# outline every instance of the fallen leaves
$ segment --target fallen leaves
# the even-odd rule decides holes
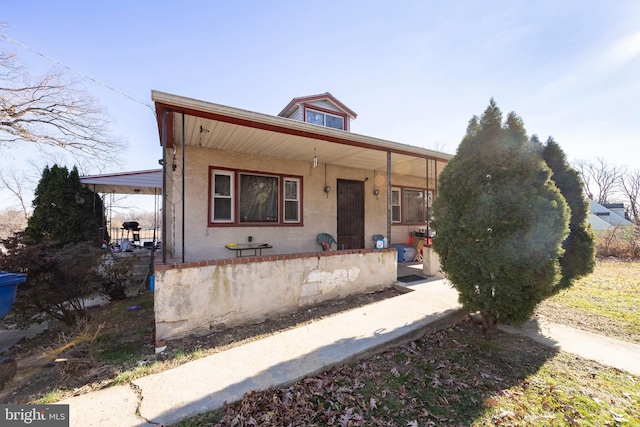
[[[399,426],[420,427],[474,425],[562,425],[569,426],[589,424],[578,390],[568,388],[564,374],[583,372],[583,384],[592,381],[588,374],[594,365],[573,356],[562,356],[557,363],[554,350],[500,333],[494,339],[500,344],[481,350],[485,340],[476,325],[466,322],[461,325],[388,350],[369,359],[336,367],[283,388],[248,394],[239,402],[224,407],[213,422],[190,425],[245,426]],[[601,395],[594,389],[592,394],[582,393],[593,408],[601,407],[609,425],[620,424],[630,418],[628,410],[638,404],[639,388],[631,377],[632,388],[613,395]],[[611,399],[626,403],[626,407],[612,407]],[[607,368],[601,368],[598,378],[604,378]],[[549,363],[556,368],[550,373],[546,372]]]

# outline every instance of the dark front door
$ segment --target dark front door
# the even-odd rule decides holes
[[[364,248],[364,182],[360,181],[344,180],[337,180],[337,239],[340,244],[344,244],[344,249],[355,249]]]

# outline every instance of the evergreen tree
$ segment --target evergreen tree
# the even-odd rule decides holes
[[[82,186],[76,166],[69,172],[67,168],[55,165],[50,168],[46,166],[36,189],[33,203],[34,211],[28,222],[25,232],[27,237],[34,243],[42,242],[46,237],[62,246],[69,243],[92,242],[98,245],[102,239],[108,240],[108,236],[102,233],[105,222],[103,204],[101,198],[96,193]]]
[[[501,112],[493,99],[481,117],[473,117],[454,157],[440,175],[438,196],[434,202],[434,223],[437,234],[433,246],[440,258],[442,268],[460,294],[460,301],[470,312],[479,312],[490,335],[500,322],[521,323],[528,319],[539,302],[551,295],[554,286],[560,278],[559,258],[562,253],[562,243],[568,232],[569,209],[559,190],[550,178],[551,173],[535,144],[528,139],[521,119],[514,113],[510,113],[503,126]]]
[[[542,156],[552,172],[552,179],[567,202],[571,213],[569,225],[569,234],[563,243],[564,254],[560,257],[561,279],[554,287],[554,293],[572,286],[574,280],[592,273],[595,267],[595,257],[596,251],[594,235],[587,220],[589,211],[588,202],[584,195],[584,187],[579,173],[570,166],[561,147],[550,137],[542,148]]]

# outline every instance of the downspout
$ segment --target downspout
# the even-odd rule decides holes
[[[392,209],[391,205],[392,201],[391,190],[391,152],[387,150],[387,228],[386,232],[388,244],[389,247],[391,240],[391,230],[392,214],[391,209]]]
[[[161,152],[163,156],[161,161],[163,173],[162,188],[162,241],[162,260],[163,264],[166,264],[167,257],[166,232],[166,208],[167,204],[166,200],[167,196],[166,187],[166,151],[167,135],[166,110],[162,110],[162,137],[161,135],[163,151]]]
[[[154,186],[154,218],[153,239],[153,243],[154,247],[156,246],[157,242],[157,238],[156,234],[157,228],[157,190]]]
[[[181,251],[182,255],[182,263],[185,263],[185,203],[186,199],[185,194],[185,153],[186,149],[185,132],[185,115],[182,111],[182,174],[182,213],[182,222],[181,227],[182,239],[181,237],[182,245]]]

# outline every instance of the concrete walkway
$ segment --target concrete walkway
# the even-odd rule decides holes
[[[511,333],[516,333],[529,337],[542,344],[591,360],[626,371],[640,377],[640,345],[599,335],[565,325],[549,322],[543,319],[529,321],[520,327],[516,327],[505,325],[499,325],[499,329]]]
[[[357,357],[379,352],[390,346],[409,341],[428,332],[445,328],[462,320],[466,315],[457,301],[457,292],[440,279],[407,285],[414,291],[287,331],[185,364],[167,371],[134,380],[132,386],[117,386],[64,400],[58,403],[70,405],[70,426],[138,426],[165,425],[177,422],[189,416],[219,408],[226,402],[240,400],[244,394],[253,390],[264,390],[270,387],[291,383]]]

